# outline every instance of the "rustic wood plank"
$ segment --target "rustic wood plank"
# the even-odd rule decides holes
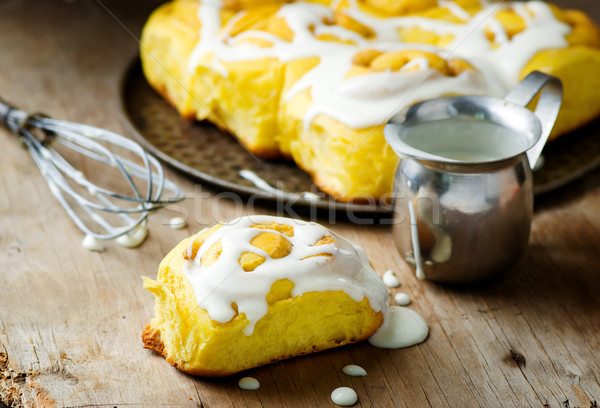
[[[0,162],[0,400],[26,406],[94,406],[269,407],[330,406],[329,393],[340,385],[356,388],[360,406],[544,407],[592,407],[600,398],[600,259],[597,254],[600,243],[600,172],[537,200],[530,247],[522,262],[503,279],[488,286],[476,288],[454,288],[416,281],[394,248],[388,226],[355,226],[338,221],[330,227],[365,246],[377,271],[394,268],[414,303],[410,306],[421,313],[430,325],[431,335],[424,344],[404,350],[386,351],[362,344],[286,361],[249,371],[263,386],[256,393],[238,390],[237,377],[218,380],[197,379],[179,373],[158,356],[141,348],[140,331],[152,315],[152,296],[142,289],[140,275],[154,275],[159,261],[174,244],[199,228],[246,213],[273,213],[269,206],[248,208],[218,198],[219,191],[200,186],[168,169],[168,176],[178,182],[191,198],[152,217],[150,238],[140,249],[130,251],[110,244],[104,254],[82,251],[80,234],[55,201],[29,156],[16,139],[1,131]],[[0,1],[0,95],[26,110],[42,110],[56,117],[89,123],[124,133],[118,106],[118,78],[137,48],[135,37],[154,2],[102,2],[123,25],[119,23],[96,1],[35,3]],[[341,368],[348,363],[361,364],[368,372],[368,377],[352,378],[341,374]],[[174,231],[164,225],[170,217],[187,214],[190,226],[183,231]],[[590,10],[600,21],[599,5],[581,0],[567,4]]]

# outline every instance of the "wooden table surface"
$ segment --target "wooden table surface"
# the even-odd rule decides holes
[[[237,386],[239,375],[229,379],[209,380],[183,375],[152,352],[142,349],[140,333],[153,314],[153,297],[142,288],[141,275],[154,276],[161,257],[181,239],[207,225],[247,213],[274,213],[269,206],[250,208],[219,198],[217,190],[201,186],[167,168],[167,175],[181,186],[190,198],[151,217],[149,238],[139,249],[129,250],[110,243],[104,253],[90,253],[81,247],[82,235],[57,203],[26,150],[8,132],[0,131],[0,386],[0,401],[9,406],[95,406],[312,407],[331,406],[330,391],[342,385],[356,389],[360,406],[389,407],[596,407],[600,400],[600,176],[599,170],[564,188],[537,199],[530,246],[522,261],[502,280],[486,287],[455,289],[416,280],[398,256],[388,226],[357,226],[339,221],[330,227],[365,246],[377,272],[392,268],[402,280],[402,290],[413,298],[412,308],[420,312],[431,328],[427,342],[412,348],[388,351],[361,344],[282,362],[247,372],[262,383],[259,391],[241,391]],[[47,2],[0,0],[0,96],[29,111],[43,111],[58,118],[88,123],[126,134],[119,108],[119,77],[136,52],[138,32],[156,1],[133,2],[80,0]],[[343,375],[340,368],[353,362],[367,369],[369,376],[356,378]],[[174,231],[164,224],[177,214],[187,214],[190,227]],[[595,0],[568,3],[588,10],[599,21],[600,4]],[[94,167],[84,161],[82,170],[93,171]]]

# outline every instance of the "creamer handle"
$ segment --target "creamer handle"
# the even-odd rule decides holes
[[[541,135],[537,142],[527,151],[528,160],[532,169],[534,168],[539,158],[554,125],[561,105],[563,94],[562,82],[557,78],[538,71],[534,71],[529,74],[518,84],[512,89],[504,99],[521,106],[526,106],[539,93],[541,94],[534,112],[541,124]]]
[[[416,269],[416,277],[421,280],[425,279],[425,275],[419,240],[417,219],[413,201],[409,199],[408,204],[409,214],[411,229],[411,239],[413,248],[413,252]]]

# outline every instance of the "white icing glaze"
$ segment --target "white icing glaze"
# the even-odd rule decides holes
[[[438,6],[447,8],[452,14],[462,20],[467,21],[471,18],[471,14],[470,14],[460,6],[452,1],[443,0],[439,0],[438,2]]]
[[[294,283],[291,296],[298,296],[310,291],[331,291],[342,290],[357,302],[366,297],[374,310],[383,312],[385,322],[368,341],[378,347],[390,348],[405,347],[422,342],[427,337],[427,325],[417,313],[411,310],[388,305],[389,293],[380,278],[370,265],[363,249],[320,225],[299,220],[267,216],[246,216],[228,222],[208,236],[198,250],[195,257],[184,264],[183,270],[194,290],[199,306],[207,311],[212,320],[223,323],[231,320],[236,313],[231,304],[237,304],[238,313],[244,313],[249,322],[243,331],[247,336],[252,335],[255,324],[268,312],[266,297],[273,283],[280,279],[289,279]],[[268,232],[281,235],[292,243],[291,252],[283,258],[273,259],[265,252],[249,243],[257,234]],[[266,261],[247,273],[240,267],[238,260],[243,252],[252,252],[265,257]],[[201,256],[220,239],[222,251],[216,261],[208,266],[200,265]],[[294,226],[294,233],[291,238],[274,230],[254,229],[252,225],[273,223]],[[334,243],[317,246],[311,246],[319,239],[328,235],[334,238]],[[192,255],[193,239],[188,249],[188,256]],[[333,256],[314,256],[320,254],[332,254]]]
[[[311,192],[306,191],[301,193],[302,197],[307,200],[312,201],[318,201],[322,198],[320,196],[316,194]]]
[[[274,194],[278,194],[278,195],[283,193],[283,191],[273,187],[263,179],[255,173],[249,170],[244,169],[239,171],[239,175],[243,178],[251,182],[258,188],[265,191],[270,192]]]
[[[426,339],[429,330],[427,325],[423,318],[416,312],[408,308],[397,306],[391,306],[387,317],[383,324],[374,335],[370,337],[368,341],[373,345],[380,348],[391,348],[391,349],[407,347],[421,343]]]
[[[488,25],[488,27],[494,35],[494,42],[500,45],[506,45],[509,41],[508,35],[505,29],[501,23],[495,18],[490,18]]]
[[[181,217],[173,217],[173,218],[169,220],[169,226],[174,229],[182,229],[187,227],[187,222],[185,218]]]
[[[244,169],[239,171],[239,175],[243,178],[251,182],[258,188],[265,191],[278,195],[284,194],[284,191],[273,187],[267,182],[255,173],[249,170]],[[321,198],[317,194],[307,191],[297,193],[287,193],[293,195],[298,195],[303,198],[310,201],[319,201]]]
[[[294,34],[292,41],[285,41],[270,33],[258,31],[246,31],[234,36],[230,36],[230,28],[245,14],[241,11],[221,28],[221,1],[204,2],[199,5],[198,14],[201,24],[200,39],[189,60],[188,69],[193,72],[200,66],[208,66],[227,76],[223,61],[242,61],[263,58],[276,58],[283,62],[319,56],[320,62],[300,78],[282,97],[287,102],[301,91],[309,90],[313,99],[303,117],[305,127],[309,127],[316,115],[325,114],[352,128],[361,128],[382,124],[396,111],[417,101],[447,94],[486,94],[492,96],[502,96],[518,82],[520,72],[526,63],[540,50],[567,46],[565,35],[571,31],[570,27],[556,19],[548,5],[540,1],[530,1],[525,4],[506,2],[483,4],[483,9],[473,16],[453,2],[441,1],[439,5],[466,22],[457,24],[435,19],[411,16],[381,19],[361,11],[354,0],[342,11],[377,33],[369,40],[346,28],[325,24],[333,18],[333,9],[318,4],[294,3],[282,5],[276,15],[283,18]],[[420,63],[417,70],[393,72],[376,72],[344,79],[346,73],[352,65],[352,58],[359,50],[373,48],[385,51],[404,49],[415,49],[434,52],[444,58],[463,58],[476,68],[454,77],[443,75],[425,64]],[[402,44],[398,38],[398,28],[416,27],[442,35],[452,35],[454,39],[443,48],[422,44]],[[495,13],[504,8],[510,8],[526,20],[527,28],[509,40],[505,30],[494,17]],[[333,34],[339,38],[353,41],[355,45],[320,40],[315,37],[326,33]],[[260,38],[271,43],[271,47],[263,47],[239,41],[245,38]],[[494,32],[498,46],[494,48],[485,35],[486,28]]]
[[[357,403],[358,399],[356,392],[352,389],[348,387],[339,387],[334,390],[331,395],[331,399],[336,405],[343,406],[351,406]]]
[[[366,297],[369,301],[372,309],[385,315],[387,311],[389,295],[379,276],[372,268],[363,249],[320,225],[292,219],[267,216],[246,216],[228,222],[211,234],[199,248],[195,258],[185,263],[183,269],[194,290],[199,306],[207,311],[212,320],[223,323],[230,321],[236,313],[231,304],[237,304],[238,313],[244,313],[249,322],[243,331],[247,335],[252,335],[255,325],[267,312],[268,307],[266,297],[274,281],[287,278],[293,282],[292,297],[315,291],[343,291],[355,301],[360,301]],[[294,226],[293,238],[271,230],[266,231],[284,236],[292,245],[290,254],[282,258],[272,260],[266,252],[249,244],[254,237],[266,230],[251,227],[257,224],[274,222]],[[250,272],[245,272],[237,262],[243,252],[251,252],[265,257],[266,261]],[[201,255],[217,241],[221,241],[222,251],[217,260],[209,266],[200,265]],[[311,246],[321,238],[329,235],[335,239],[334,243],[317,246]],[[320,254],[331,254],[334,256],[314,256]]]
[[[116,242],[120,245],[124,247],[131,248],[135,248],[141,245],[145,240],[148,235],[148,227],[143,223],[134,229],[130,232],[126,234],[120,236],[116,238]]]
[[[467,26],[481,26],[471,34],[463,38],[457,38],[449,45],[450,49],[457,47],[454,54],[466,59],[487,71],[492,71],[503,84],[505,92],[518,83],[520,71],[533,56],[541,50],[551,48],[562,48],[568,45],[565,36],[572,30],[569,26],[557,20],[548,5],[540,1],[533,1],[525,3],[516,3],[508,2],[489,5],[471,19]],[[490,19],[491,15],[503,8],[513,8],[520,16],[526,14],[529,9],[536,15],[526,21],[528,26],[524,31],[515,35],[511,40],[499,44],[498,49],[492,49],[490,44],[485,35],[485,28],[496,19]]]
[[[221,16],[220,16],[222,5],[218,2],[212,2],[204,1],[199,7],[199,17],[201,22],[200,33],[200,40],[194,49],[190,57],[188,64],[188,72],[193,73],[200,64],[199,60],[212,51],[212,48],[210,39],[217,37],[221,27]],[[213,58],[214,67],[218,69],[226,78],[227,72],[223,70],[222,66],[216,64]]]
[[[190,241],[190,243],[187,250],[187,257],[190,258],[192,257],[193,245],[194,241],[201,235],[206,231],[209,229],[205,227],[196,234],[193,237]]]
[[[105,248],[101,241],[92,236],[88,234],[89,235],[86,235],[82,241],[82,246],[86,249],[96,252],[102,252],[106,249]]]
[[[343,373],[349,376],[366,376],[367,374],[366,370],[363,368],[357,365],[347,365],[342,369]]]
[[[386,271],[385,271],[382,278],[384,283],[387,287],[396,288],[400,286],[400,282],[399,280],[391,269]]]
[[[402,306],[408,306],[411,302],[410,297],[405,293],[398,293],[394,295],[394,299],[397,305]]]
[[[257,390],[260,388],[260,384],[258,380],[252,377],[244,377],[239,380],[238,385],[240,389],[245,390]]]

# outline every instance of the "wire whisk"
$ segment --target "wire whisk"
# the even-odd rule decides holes
[[[91,126],[54,119],[41,114],[29,114],[14,107],[0,99],[0,124],[21,138],[45,179],[52,193],[81,231],[95,239],[106,240],[116,238],[132,232],[136,228],[144,226],[149,213],[162,207],[166,204],[178,202],[184,198],[181,190],[172,182],[165,178],[161,163],[133,141],[110,131]],[[110,190],[90,181],[82,171],[76,169],[64,156],[67,149],[105,165],[97,176],[129,191],[123,192]],[[116,150],[122,152],[133,159],[117,154]],[[168,191],[170,196],[164,198]]]

